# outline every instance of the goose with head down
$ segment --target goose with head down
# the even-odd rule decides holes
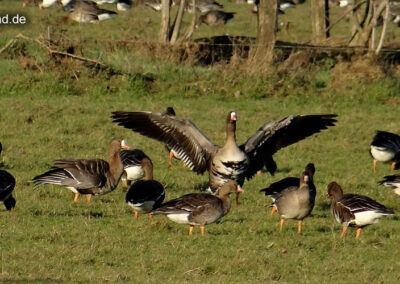
[[[152,217],[151,211],[156,208],[160,206],[163,201],[165,197],[165,190],[163,186],[157,181],[153,179],[153,165],[150,159],[144,158],[141,163],[144,174],[144,180],[139,180],[134,183],[129,189],[126,195],[125,201],[133,208],[135,215],[136,221],[138,221],[139,213],[148,213],[151,221]]]
[[[144,168],[147,163],[152,163],[150,158],[140,149],[130,149],[128,150],[121,150],[119,154],[122,163],[124,168],[124,172],[121,178],[124,188],[130,186],[132,181],[134,182],[141,179],[145,176],[145,172]]]
[[[7,210],[10,210],[15,207],[16,203],[16,201],[12,195],[12,191],[14,190],[15,184],[15,179],[11,174],[4,170],[0,170],[0,202],[4,202],[3,203]],[[0,154],[2,151],[2,145],[0,142]]]
[[[113,138],[110,143],[108,151],[108,162],[101,159],[77,159],[55,160],[52,169],[44,173],[33,178],[33,183],[38,184],[44,183],[60,185],[66,187],[75,193],[74,202],[77,202],[79,194],[87,195],[87,201],[90,202],[92,195],[106,194],[114,190],[117,186],[124,170],[120,157],[119,152],[121,148],[129,148],[124,140],[120,138]]]
[[[370,146],[370,154],[374,160],[373,165],[374,173],[377,167],[377,162],[387,163],[391,164],[392,172],[400,166],[400,136],[396,134],[384,131],[377,131],[376,135],[374,136]]]
[[[172,160],[174,159],[181,160],[181,157],[172,149],[167,145],[169,144],[165,144],[165,147],[166,149],[169,153],[169,160],[168,167],[171,168],[172,168]],[[168,115],[172,116],[176,116],[175,109],[174,111],[173,107],[167,107],[165,114]],[[183,162],[183,167],[186,168],[186,164],[184,163]]]
[[[280,149],[286,147],[333,125],[336,121],[336,114],[308,115],[292,115],[276,121],[268,122],[258,129],[255,134],[238,147],[236,140],[236,126],[237,116],[235,111],[229,111],[226,121],[226,142],[222,147],[215,144],[196,127],[190,120],[160,113],[143,111],[133,112],[116,111],[112,113],[113,122],[146,136],[157,140],[166,144],[179,155],[189,168],[199,174],[209,171],[209,185],[212,192],[216,193],[223,184],[230,180],[235,180],[241,187],[246,179],[251,179],[265,164],[268,171],[272,173],[276,170],[276,164],[271,156]]]
[[[190,225],[189,231],[189,235],[192,235],[195,224],[200,226],[201,233],[204,237],[204,226],[215,222],[229,213],[231,206],[231,202],[228,196],[232,193],[243,192],[235,181],[227,181],[220,189],[217,196],[206,193],[198,193],[188,194],[178,198],[169,201],[163,204],[156,209],[152,211],[152,215],[160,214],[164,214],[171,220],[177,223]]]

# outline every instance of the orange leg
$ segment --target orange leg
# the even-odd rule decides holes
[[[239,193],[236,193],[235,198],[235,203],[237,207],[239,204]]]
[[[261,171],[257,171],[257,176],[259,176],[259,178],[262,174],[262,172]]]
[[[280,232],[284,231],[283,230],[284,219],[282,219],[284,218],[280,219]]]
[[[123,179],[122,181],[123,187],[126,187],[124,188],[128,187],[128,184],[126,179]]]
[[[298,223],[298,233],[301,233],[302,227],[302,220],[299,220]]]
[[[343,238],[346,232],[348,227],[343,227],[342,232],[340,236],[340,238]]]
[[[187,164],[185,163],[183,163],[183,168],[186,168],[187,166]]]
[[[377,162],[375,159],[373,163],[373,169],[375,173],[376,171],[377,166]]]
[[[193,231],[194,225],[190,225],[189,231],[189,235],[192,235],[193,233]]]
[[[172,160],[174,156],[173,152],[171,151],[170,150],[169,157],[169,161],[168,168],[172,168]]]
[[[204,236],[205,230],[204,225],[200,226],[201,235]]]
[[[78,193],[74,193],[74,197],[73,202],[76,202],[74,203],[78,202],[78,199],[80,194]]]
[[[358,239],[361,233],[361,228],[357,228],[356,233],[356,237],[354,238]]]
[[[274,206],[273,206],[271,211],[270,216],[273,216],[276,211],[276,207]]]
[[[152,213],[148,213],[150,221],[152,221]]]
[[[395,164],[394,161],[391,165],[391,170],[394,171],[395,169],[396,162]]]
[[[139,215],[139,213],[135,211],[134,213],[136,221],[138,221]]]
[[[91,202],[91,195],[87,195],[86,198],[87,202]]]

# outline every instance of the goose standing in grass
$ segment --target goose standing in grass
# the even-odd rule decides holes
[[[235,13],[220,11],[222,10],[212,10],[200,16],[197,20],[196,24],[196,28],[197,28],[203,23],[208,25],[209,26],[213,26],[222,25],[226,24],[229,20],[233,19]]]
[[[122,162],[124,169],[123,174],[121,178],[124,188],[130,186],[131,182],[139,180],[145,176],[144,166],[149,160],[151,164],[151,159],[142,151],[138,149],[133,149],[129,150],[120,150],[120,158]]]
[[[343,191],[339,184],[335,182],[331,182],[328,186],[326,198],[332,199],[331,207],[331,211],[337,222],[344,226],[340,237],[343,238],[349,226],[357,228],[356,235],[356,239],[359,238],[361,231],[364,227],[378,222],[380,218],[388,215],[392,215],[395,213],[383,205],[366,196],[355,194],[343,194]]]
[[[214,0],[197,0],[195,4],[196,10],[202,12],[200,13],[205,13],[214,10],[222,9],[223,7],[223,5]],[[193,5],[192,1],[187,1],[186,4],[185,10],[189,12],[189,13],[193,13],[194,12]],[[180,5],[180,0],[175,0],[172,2],[176,5]]]
[[[385,176],[383,180],[378,183],[381,185],[383,185],[387,187],[390,187],[395,190],[394,191],[395,194],[400,195],[400,175],[399,174],[393,175]]]
[[[146,6],[151,8],[156,11],[161,11],[162,7],[162,5],[161,0],[144,0],[143,4]]]
[[[283,179],[273,183],[268,187],[260,190],[260,192],[264,192],[265,196],[270,196],[273,202],[274,203],[277,197],[285,190],[292,187],[298,187],[300,183],[300,178],[296,177],[287,177]],[[315,167],[313,163],[309,163],[305,168],[305,170],[308,174],[312,181],[314,176],[315,171]],[[272,206],[271,214],[269,215],[273,216],[276,211],[276,207]]]
[[[281,192],[277,195],[273,204],[280,216],[280,230],[282,233],[284,221],[288,219],[293,219],[298,220],[298,233],[301,233],[302,227],[302,222],[305,217],[309,216],[314,207],[316,194],[316,189],[314,185],[312,176],[308,171],[304,171],[300,179],[299,183],[295,186],[291,186],[287,188]]]
[[[126,202],[134,209],[135,215],[136,220],[138,220],[139,213],[149,213],[150,220],[152,219],[152,215],[151,211],[156,208],[160,206],[163,201],[165,197],[165,191],[163,186],[157,181],[153,179],[153,166],[151,160],[147,158],[142,160],[142,167],[144,171],[145,175],[145,179],[136,181],[130,188],[126,195]]]
[[[392,171],[396,170],[400,165],[400,136],[396,134],[384,131],[377,131],[377,132],[372,141],[370,147],[370,153],[374,160],[373,165],[374,173],[377,167],[377,162],[390,163]]]
[[[127,149],[129,148],[124,140],[120,138],[113,138],[110,143],[108,151],[108,162],[101,159],[77,159],[55,160],[52,169],[44,173],[33,178],[33,182],[37,185],[43,183],[60,185],[66,187],[75,193],[74,202],[77,202],[79,194],[87,195],[87,201],[90,202],[92,195],[97,195],[109,193],[116,188],[123,173],[123,166],[120,157],[119,152],[121,148]]]
[[[0,202],[3,202],[7,210],[10,210],[15,207],[16,203],[16,201],[12,195],[12,191],[14,190],[15,184],[15,179],[11,174],[4,170],[0,170]],[[0,155],[2,151],[2,145],[0,142]]]
[[[169,201],[163,204],[152,212],[153,215],[159,214],[163,214],[173,221],[180,224],[189,224],[189,235],[192,235],[194,226],[196,225],[200,226],[201,233],[204,237],[204,226],[215,222],[229,213],[231,206],[231,202],[228,196],[232,193],[244,192],[235,181],[229,181],[223,185],[216,196],[206,193],[198,193],[188,194],[178,198]]]
[[[178,160],[181,160],[181,157],[172,149],[166,144],[165,145],[166,150],[169,152],[169,160],[168,167],[171,168],[172,168],[172,161],[174,158]],[[174,107],[167,107],[165,114],[168,115],[172,116],[176,116],[176,114],[173,108]],[[183,163],[183,167],[185,168],[187,167],[185,163]]]
[[[276,169],[276,164],[271,156],[280,149],[286,147],[333,125],[336,121],[334,114],[289,116],[282,119],[264,124],[242,145],[238,146],[236,142],[236,124],[237,116],[235,111],[229,111],[226,121],[226,142],[222,147],[215,144],[207,137],[189,120],[154,112],[129,112],[117,111],[112,114],[113,122],[146,136],[157,140],[166,144],[178,154],[190,169],[199,174],[209,171],[209,186],[212,193],[217,193],[220,187],[229,180],[234,180],[238,182],[239,186],[243,185],[245,178],[250,179],[267,163],[267,170],[273,173]]]
[[[95,2],[88,0],[74,0],[70,8],[71,12],[63,20],[64,22],[69,20],[73,20],[80,23],[98,23],[101,21],[109,19],[115,14],[117,14],[116,12],[103,9],[99,8]]]
[[[132,8],[132,0],[118,0],[117,5],[117,10],[120,11],[126,11]]]

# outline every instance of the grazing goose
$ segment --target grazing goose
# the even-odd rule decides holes
[[[111,140],[108,151],[108,162],[101,159],[77,159],[55,160],[52,169],[44,173],[33,178],[33,182],[37,185],[43,183],[60,185],[66,187],[75,193],[74,202],[77,202],[79,194],[83,194],[87,195],[87,201],[90,202],[92,195],[97,195],[109,193],[115,189],[123,173],[123,166],[120,157],[119,152],[121,148],[129,148],[124,140],[119,138],[115,138]]]
[[[136,220],[138,220],[139,213],[148,213],[151,221],[152,217],[151,211],[156,208],[160,206],[163,201],[165,197],[165,191],[163,186],[157,181],[153,179],[153,166],[151,160],[145,157],[142,161],[142,167],[144,171],[145,175],[145,180],[140,180],[135,182],[130,188],[126,195],[126,202],[134,209],[135,215]]]
[[[197,28],[203,23],[207,24],[209,26],[223,25],[233,18],[235,13],[226,12],[219,10],[212,10],[200,16],[197,20],[196,24],[196,28]]]
[[[223,5],[214,0],[196,0],[195,6],[197,11],[201,11],[199,12],[204,13],[214,10],[221,9],[223,8]],[[185,6],[185,10],[190,13],[192,13],[194,12],[193,5],[192,1],[187,1]],[[180,4],[180,0],[174,0],[175,5],[179,5]]]
[[[381,185],[383,185],[387,187],[390,187],[395,190],[394,191],[395,194],[400,195],[400,175],[399,174],[393,175],[385,176],[383,180],[378,183]]]
[[[356,239],[359,238],[362,228],[371,224],[376,223],[384,216],[394,214],[394,212],[383,205],[366,196],[355,194],[343,194],[343,191],[339,184],[332,182],[328,186],[328,192],[326,196],[327,198],[332,199],[331,207],[331,211],[336,220],[344,227],[340,236],[342,238],[343,238],[348,227],[357,227],[356,235]]]
[[[273,204],[280,216],[280,230],[282,233],[284,221],[288,219],[294,219],[298,220],[298,233],[301,233],[303,219],[309,215],[314,207],[316,194],[316,189],[313,182],[313,178],[308,171],[304,171],[298,184],[287,188],[278,194]]]
[[[131,150],[121,150],[119,154],[124,168],[123,174],[121,178],[124,187],[130,186],[131,182],[139,180],[145,176],[144,165],[149,160],[151,164],[151,159],[142,151],[138,149],[133,149]]]
[[[130,9],[131,9],[132,5],[132,0],[118,0],[117,5],[117,10],[122,11],[126,11]]]
[[[193,229],[196,224],[200,226],[201,233],[204,237],[204,226],[215,222],[227,214],[228,214],[231,206],[231,202],[228,196],[232,193],[243,192],[235,181],[229,181],[221,187],[217,196],[205,193],[198,193],[188,194],[176,199],[170,200],[151,212],[153,215],[160,214],[167,215],[168,218],[173,221],[180,224],[190,224],[189,235],[192,235]]]
[[[161,0],[144,0],[144,5],[149,7],[156,11],[161,11],[162,7],[162,5]]]
[[[267,163],[267,170],[273,173],[276,169],[276,165],[271,156],[280,149],[286,147],[326,128],[334,125],[336,115],[332,114],[322,115],[305,115],[289,116],[279,120],[267,123],[258,129],[256,133],[239,147],[236,142],[236,111],[229,112],[226,121],[226,141],[223,147],[216,145],[208,138],[189,120],[154,112],[129,112],[117,111],[112,114],[113,122],[146,136],[165,143],[179,155],[189,168],[199,174],[209,171],[209,185],[212,192],[216,193],[223,184],[231,179],[238,182],[239,186],[243,185],[245,178],[249,179]]]
[[[273,202],[274,203],[279,194],[285,190],[291,187],[298,187],[300,182],[300,178],[296,177],[287,177],[283,179],[273,183],[268,187],[260,190],[260,192],[264,192],[266,196],[270,196]],[[305,170],[308,174],[313,181],[313,177],[315,172],[315,167],[313,163],[309,163],[305,168]],[[276,206],[272,206],[271,214],[269,215],[273,216],[276,210]]]
[[[14,190],[15,184],[15,180],[13,176],[11,174],[4,170],[0,170],[0,202],[3,202],[7,210],[10,210],[15,207],[16,201],[12,195],[12,191]],[[0,154],[2,150],[2,145],[0,142]]]
[[[377,132],[372,141],[370,147],[370,153],[374,160],[373,165],[374,173],[377,167],[377,162],[390,163],[392,171],[398,168],[400,164],[400,136],[396,134],[388,132],[382,131],[377,131]]]
[[[75,0],[70,7],[72,11],[61,21],[73,20],[80,23],[98,23],[103,20],[110,19],[112,14],[117,14],[116,12],[103,9],[99,8],[95,2],[88,0]]]

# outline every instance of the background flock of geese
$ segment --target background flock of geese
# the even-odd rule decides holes
[[[113,122],[148,137],[162,142],[170,153],[170,159],[174,157],[183,161],[188,168],[199,174],[209,171],[209,193],[191,193],[164,203],[165,191],[163,185],[153,179],[153,165],[151,159],[142,150],[129,148],[124,139],[112,138],[108,151],[108,162],[101,159],[65,159],[55,160],[52,169],[33,178],[34,185],[43,183],[60,185],[68,188],[74,192],[74,203],[80,194],[86,195],[89,202],[91,196],[109,193],[116,188],[121,178],[125,186],[130,186],[126,196],[126,202],[134,208],[136,220],[140,213],[148,213],[150,218],[156,214],[163,214],[173,221],[190,225],[189,234],[192,234],[195,225],[199,225],[203,236],[205,225],[215,222],[229,212],[231,205],[229,194],[236,193],[236,203],[245,180],[249,180],[264,167],[272,174],[276,171],[277,167],[272,155],[279,150],[334,125],[336,121],[336,115],[332,114],[290,116],[264,124],[242,145],[236,144],[236,112],[229,111],[226,121],[226,143],[222,146],[216,145],[189,120],[177,117],[170,106],[165,113],[139,111],[135,112],[116,111],[112,113]],[[303,219],[310,215],[315,203],[316,191],[313,179],[316,170],[314,164],[308,163],[300,177],[287,177],[261,190],[273,200],[271,216],[277,211],[280,216],[280,231],[286,219],[298,219],[298,232],[301,232]],[[355,194],[345,194],[338,183],[333,182],[328,185],[326,197],[332,199],[331,210],[336,220],[343,225],[342,238],[349,226],[357,228],[356,238],[358,238],[363,227],[377,222],[381,217],[394,214],[392,210],[366,196]],[[400,166],[400,136],[388,132],[378,131],[371,144],[370,153],[374,160],[374,171],[378,162],[390,163],[393,171]],[[15,207],[16,202],[12,195],[16,180],[10,173],[0,170],[0,199],[8,211]],[[380,184],[395,188],[395,193],[400,194],[400,174],[384,177]]]
[[[117,11],[126,11],[132,8],[133,4],[132,0],[23,0],[23,7],[31,3],[38,5],[41,9],[50,7],[56,5],[60,5],[64,10],[70,12],[62,21],[72,20],[81,23],[95,23],[112,18],[117,12],[100,8],[99,5],[108,4],[116,4]],[[225,7],[215,0],[196,0],[196,12],[204,13],[197,18],[196,28],[203,23],[210,26],[223,25],[234,18],[234,12],[228,12],[221,10]],[[277,0],[277,14],[284,14],[286,9],[293,8],[297,5],[305,2],[305,0]],[[400,1],[394,0],[390,2],[390,20],[400,26]],[[161,11],[162,5],[160,0],[137,0],[133,5],[138,5],[142,4],[156,11]],[[250,10],[254,13],[258,13],[259,0],[231,0],[237,3],[248,3],[254,7]],[[349,5],[349,1],[341,0],[330,0],[329,4],[335,6],[345,7]],[[185,11],[193,14],[194,10],[192,1],[187,1]],[[173,6],[180,4],[180,0],[170,0],[170,5]]]

